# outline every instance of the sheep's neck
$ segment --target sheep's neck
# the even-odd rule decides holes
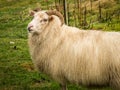
[[[43,64],[46,64],[44,66],[48,65],[49,66],[46,60],[49,60],[50,56],[53,56],[49,54],[53,54],[53,53],[56,49],[57,48],[59,43],[60,43],[61,39],[59,39],[59,42],[57,38],[60,37],[60,36],[61,35],[59,31],[55,28],[51,29],[48,29],[44,32],[40,34],[32,35],[29,36],[29,44],[30,48],[31,52],[30,50],[33,60],[35,60],[35,64],[37,61],[38,60],[40,60],[42,64],[42,65],[38,67],[43,67]],[[40,58],[38,58],[38,53],[39,55]],[[42,70],[40,71],[45,71],[43,70]],[[45,70],[47,70],[46,68]]]

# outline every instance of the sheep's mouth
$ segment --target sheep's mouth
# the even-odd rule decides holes
[[[29,32],[32,32],[33,31],[32,27],[33,28],[32,24],[31,26],[28,26],[27,28]]]
[[[33,32],[33,30],[28,30],[29,33]]]
[[[28,28],[28,32],[30,33],[34,31],[34,30]]]

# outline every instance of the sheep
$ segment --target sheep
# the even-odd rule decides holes
[[[75,27],[73,27],[65,25],[63,17],[61,13],[57,11],[49,10],[41,10],[37,11],[31,11],[31,13],[30,14],[34,16],[33,20],[28,24],[28,43],[31,57],[36,69],[39,71],[44,73],[48,75],[53,79],[59,83],[60,83],[61,87],[62,90],[66,90],[67,88],[67,83],[71,83],[79,85],[87,86],[88,88],[92,86],[98,86],[102,87],[105,86],[109,86],[114,90],[120,90],[120,33],[118,32],[108,32],[93,30],[81,30]]]

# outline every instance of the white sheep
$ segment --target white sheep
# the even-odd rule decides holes
[[[64,20],[62,15],[59,12],[55,11],[31,11],[31,15],[35,16],[34,17],[32,21],[28,24],[28,26],[29,34],[28,32],[29,39],[28,41],[30,49],[30,53],[34,64],[37,69],[42,72],[48,75],[58,82],[59,82],[62,87],[63,90],[66,90],[66,86],[68,82],[73,83],[78,85],[91,86],[109,86],[115,90],[120,90],[120,33],[118,32],[107,32],[91,30],[80,30],[77,28],[68,26],[64,24]]]

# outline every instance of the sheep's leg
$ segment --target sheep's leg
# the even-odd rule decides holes
[[[61,89],[62,90],[67,90],[67,85],[60,85]]]

